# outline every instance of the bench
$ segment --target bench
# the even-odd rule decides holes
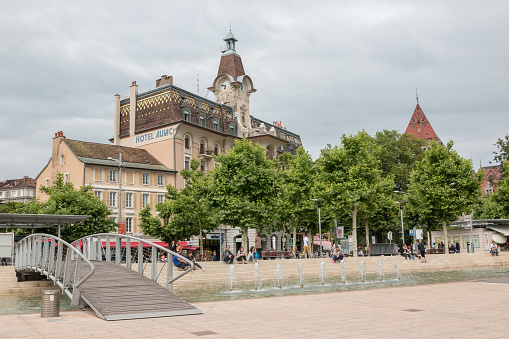
[[[270,250],[263,250],[262,253],[262,259],[288,259],[292,258],[292,251],[288,251]]]

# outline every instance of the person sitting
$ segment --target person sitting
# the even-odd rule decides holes
[[[195,258],[193,254],[190,250],[188,253],[189,253],[187,257],[187,259],[188,259],[194,263],[195,264],[194,271],[196,268],[197,267],[205,271],[205,270],[201,265],[196,262],[196,256]]]
[[[236,259],[241,263],[247,264],[246,259],[246,255],[242,246],[237,253]]]
[[[455,243],[451,243],[450,247],[449,248],[449,253],[456,253],[456,248],[454,244]]]
[[[342,261],[344,257],[340,248],[338,247],[340,246],[335,246],[333,252],[333,256],[332,258],[335,264],[338,261]]]
[[[173,258],[173,264],[182,271],[186,270],[190,265],[188,262],[174,255]],[[182,253],[182,249],[180,245],[178,245],[176,249],[176,253],[180,254]]]
[[[407,260],[415,260],[415,257],[410,251],[406,244],[404,244],[403,247],[402,254],[405,258]]]
[[[233,264],[234,256],[230,250],[230,247],[231,246],[227,245],[223,254],[223,261],[227,264]]]
[[[254,246],[252,246],[250,250],[248,255],[248,259],[249,261],[253,261],[253,263],[257,263],[259,258],[258,255]]]
[[[491,252],[492,256],[498,256],[499,252],[498,247],[498,245],[494,240],[491,245],[490,254]]]

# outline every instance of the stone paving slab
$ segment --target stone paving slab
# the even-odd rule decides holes
[[[107,322],[98,318],[90,311],[64,311],[59,318],[42,319],[39,314],[0,315],[0,338],[187,338],[349,338],[425,338],[429,337],[452,338],[506,338],[509,331],[509,314],[506,310],[509,299],[509,283],[487,283],[470,281],[464,282],[413,286],[343,292],[198,303],[194,304],[203,311],[202,315],[114,321]]]

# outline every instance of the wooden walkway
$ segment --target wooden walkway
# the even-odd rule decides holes
[[[110,263],[99,261],[93,261],[95,272],[80,288],[83,301],[91,307],[100,318],[107,320],[117,320],[198,314],[202,312],[153,281],[130,269]],[[81,276],[84,277],[91,268],[84,262],[81,267]]]

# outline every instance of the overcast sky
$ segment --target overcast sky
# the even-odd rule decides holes
[[[174,85],[196,93],[198,73],[200,94],[204,96],[217,73],[223,42],[231,24],[246,73],[251,77],[257,90],[250,98],[251,115],[269,122],[279,120],[290,130],[301,135],[304,146],[315,159],[326,144],[338,144],[342,134],[354,134],[363,129],[372,134],[387,128],[405,132],[416,104],[414,88],[417,84],[420,104],[438,136],[445,142],[452,140],[461,156],[473,159],[475,169],[493,159],[494,142],[509,133],[509,98],[508,94],[509,46],[507,42],[509,31],[509,1],[154,1],[2,1],[0,14],[0,180],[39,175],[51,155],[52,136],[61,129],[69,139],[106,143],[113,135],[114,95],[128,96],[130,83],[136,79],[140,92],[154,88],[156,79],[163,74],[174,75]]]

